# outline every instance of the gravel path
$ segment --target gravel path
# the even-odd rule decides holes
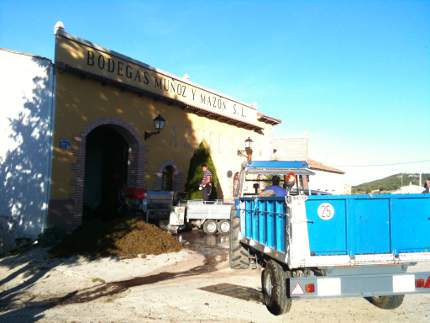
[[[81,258],[63,260],[47,259],[45,251],[38,249],[24,256],[0,259],[0,322],[31,322],[37,320],[41,322],[145,322],[149,321],[178,322],[326,322],[430,322],[430,294],[407,296],[402,306],[398,309],[390,311],[378,309],[362,298],[293,301],[292,309],[288,314],[278,317],[272,316],[261,302],[259,270],[229,270],[223,253],[214,255],[211,247],[199,252],[185,249],[181,252],[149,257],[121,260],[107,258],[91,261]],[[418,270],[430,270],[430,265],[421,265]]]

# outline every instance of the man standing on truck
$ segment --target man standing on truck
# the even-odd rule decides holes
[[[207,164],[203,164],[202,167],[203,175],[199,189],[202,190],[203,201],[208,201],[212,190],[212,174],[209,170]]]

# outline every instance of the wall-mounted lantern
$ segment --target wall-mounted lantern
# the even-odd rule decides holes
[[[252,149],[253,140],[249,137],[245,140],[245,149]]]
[[[237,152],[238,156],[242,156],[247,158],[248,162],[252,160],[252,154],[253,152],[252,147],[253,141],[249,136],[245,141],[245,149],[243,150],[238,150]]]
[[[161,130],[165,127],[166,120],[159,114],[156,118],[153,119],[154,124],[154,130],[150,132],[146,131],[145,130],[144,139],[146,140],[152,136],[156,134],[159,134]]]

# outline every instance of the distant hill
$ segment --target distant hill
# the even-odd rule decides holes
[[[400,173],[398,174],[392,175],[384,178],[365,183],[360,184],[352,187],[352,193],[369,193],[377,191],[386,192],[394,191],[398,189],[402,186],[407,185],[411,183],[415,185],[419,185],[419,174],[415,173]],[[430,177],[430,173],[422,173],[423,184],[426,179]]]

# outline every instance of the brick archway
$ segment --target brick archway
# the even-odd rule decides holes
[[[127,186],[144,187],[144,174],[143,170],[144,166],[144,147],[140,140],[141,137],[139,133],[130,125],[121,120],[109,118],[101,118],[90,125],[74,140],[78,142],[76,157],[76,162],[73,171],[74,174],[73,193],[72,197],[74,210],[73,209],[74,226],[79,225],[82,221],[84,196],[85,174],[86,149],[87,137],[92,131],[102,126],[107,126],[112,128],[122,136],[129,145],[127,180]]]
[[[174,160],[169,160],[164,162],[163,162],[159,168],[158,172],[156,173],[157,177],[157,187],[161,189],[162,183],[162,175],[163,171],[166,167],[170,166],[174,169],[173,176],[173,190],[177,192],[181,190],[183,183],[180,182],[180,176],[181,174]]]

